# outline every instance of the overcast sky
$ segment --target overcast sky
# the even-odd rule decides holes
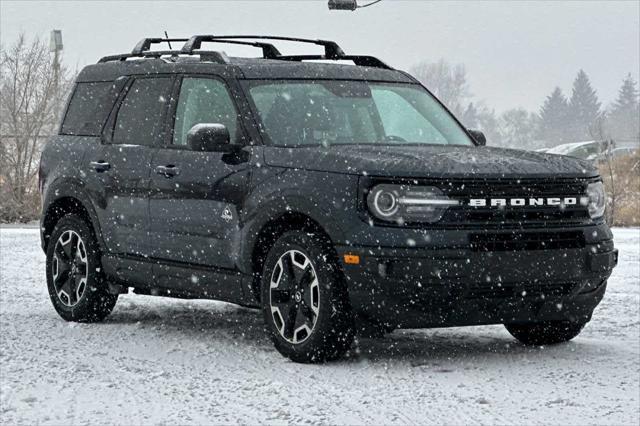
[[[327,1],[202,1],[198,2],[34,1],[0,1],[0,38],[4,46],[10,45],[21,32],[46,36],[52,28],[63,30],[64,57],[68,64],[80,67],[96,61],[101,56],[129,51],[141,37],[161,36],[165,29],[172,36],[187,36],[200,33],[253,33],[335,39],[347,53],[371,54],[379,57],[395,67],[408,70],[412,65],[423,60],[433,61],[444,58],[452,63],[466,63],[472,94],[499,111],[520,106],[536,111],[546,96],[557,84],[568,94],[577,69],[584,68],[605,104],[614,99],[623,77],[630,72],[638,79],[640,72],[640,5],[639,1],[535,2],[409,1],[385,0],[374,6],[353,12],[328,11]],[[299,53],[299,49],[288,45],[283,51]]]

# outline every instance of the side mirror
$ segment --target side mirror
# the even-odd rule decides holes
[[[472,136],[479,146],[485,146],[486,144],[486,138],[483,132],[477,130],[467,129],[468,133]]]
[[[229,152],[233,150],[233,146],[230,142],[230,137],[228,129],[222,124],[204,123],[200,123],[193,126],[187,133],[187,144],[193,151],[212,152]]]

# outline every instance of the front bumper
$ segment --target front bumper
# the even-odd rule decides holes
[[[468,248],[382,248],[338,246],[337,250],[341,260],[347,254],[357,254],[360,259],[359,265],[344,264],[343,268],[347,282],[352,307],[356,313],[370,321],[384,325],[391,329],[529,322],[557,320],[587,321],[605,293],[606,282],[617,262],[617,253],[612,240],[588,241],[580,248],[544,250],[479,251]]]

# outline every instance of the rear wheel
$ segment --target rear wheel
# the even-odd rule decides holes
[[[316,235],[300,231],[292,231],[281,236],[270,250],[265,261],[262,277],[262,287],[261,298],[266,326],[276,347],[280,353],[297,362],[321,362],[341,357],[349,348],[353,340],[353,323],[344,281],[328,248]]]
[[[556,321],[543,322],[528,324],[504,324],[511,335],[524,344],[537,346],[542,345],[548,345],[566,342],[578,336],[586,324],[586,322]]]
[[[89,227],[83,219],[77,215],[69,214],[62,218],[56,225],[48,245],[46,260],[46,273],[48,289],[53,306],[61,317],[68,321],[91,322],[103,320],[114,308],[118,296],[109,293],[107,284],[104,280],[96,241]]]

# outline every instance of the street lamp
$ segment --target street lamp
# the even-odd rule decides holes
[[[51,31],[50,42],[50,52],[54,52],[55,53],[60,51],[63,50],[63,47],[61,30],[53,30]]]
[[[62,35],[61,30],[55,30],[55,29],[51,31],[50,42],[50,46],[49,50],[54,53],[53,66],[54,76],[56,83],[57,79],[60,65],[59,64],[59,54],[63,49]]]
[[[359,8],[362,8],[370,6],[381,1],[382,0],[376,0],[366,4],[362,5],[358,5],[356,0],[328,0],[328,8],[331,10],[345,10],[354,11]]]
[[[62,35],[61,30],[55,30],[55,29],[51,31],[50,42],[50,52],[54,52],[53,65],[53,91],[54,101],[58,106],[59,102],[59,92],[60,66],[60,59],[59,57],[60,53],[63,49]]]

